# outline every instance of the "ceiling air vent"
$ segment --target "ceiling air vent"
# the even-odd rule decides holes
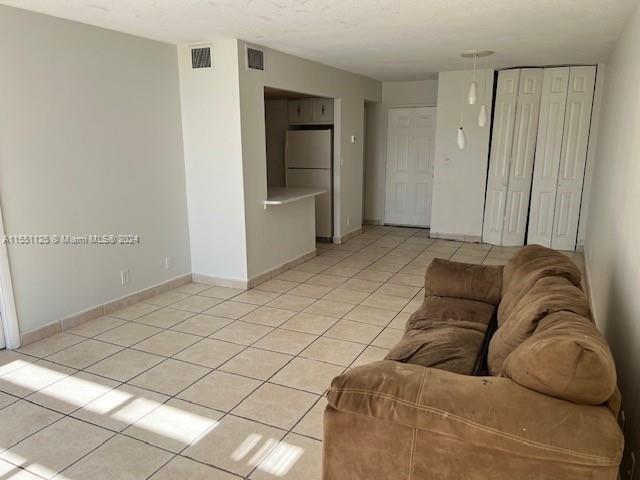
[[[205,47],[192,47],[191,49],[192,69],[207,68],[211,68],[211,46]]]
[[[264,71],[264,52],[260,50],[248,47],[247,48],[247,64],[248,68],[258,70]]]

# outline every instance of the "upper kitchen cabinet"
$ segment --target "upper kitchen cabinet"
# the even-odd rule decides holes
[[[331,98],[327,98],[325,99],[318,99],[312,101],[312,116],[313,122],[328,123],[333,123],[333,112],[334,100]]]
[[[311,99],[302,99],[300,100],[289,100],[288,105],[288,112],[289,123],[311,123],[313,119],[313,107]]]
[[[288,118],[290,124],[328,124],[333,123],[333,99],[329,98],[319,98],[317,99],[297,99],[288,101]]]

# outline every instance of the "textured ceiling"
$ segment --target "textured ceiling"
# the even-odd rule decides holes
[[[207,41],[230,37],[238,38],[381,80],[403,80],[431,78],[437,71],[463,68],[460,51],[474,48],[495,50],[497,54],[490,59],[492,67],[581,63],[593,63],[604,60],[638,0],[262,0],[0,0],[0,3],[172,43]]]

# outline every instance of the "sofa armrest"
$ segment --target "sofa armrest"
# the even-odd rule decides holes
[[[501,298],[503,266],[469,264],[436,258],[432,261],[425,274],[425,296],[432,295],[447,297],[461,298],[483,302],[497,306]]]
[[[573,462],[598,466],[610,466],[619,464],[623,445],[623,437],[612,413],[604,406],[586,406],[547,396],[520,386],[508,378],[496,377],[473,377],[431,368],[391,361],[380,361],[352,369],[334,379],[327,395],[330,407],[338,411],[387,421],[449,437],[480,448],[489,446],[493,449],[520,455],[533,456],[551,461]]]

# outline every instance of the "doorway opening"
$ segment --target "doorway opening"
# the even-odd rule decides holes
[[[325,192],[315,198],[315,235],[320,240],[332,241],[334,233],[334,99],[265,87],[264,95],[265,113],[265,135],[267,170],[267,190],[287,190],[320,189]]]

